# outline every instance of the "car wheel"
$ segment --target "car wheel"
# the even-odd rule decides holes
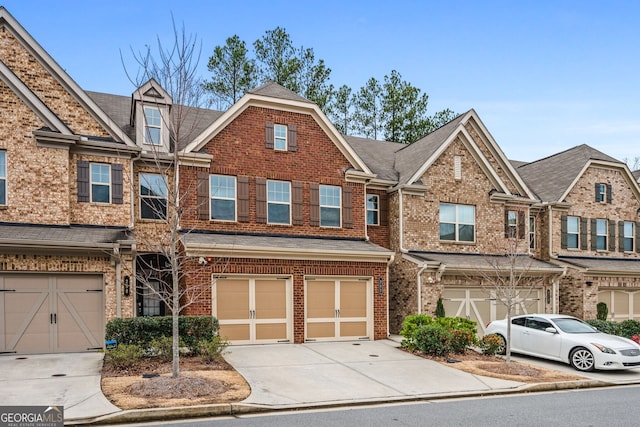
[[[595,364],[594,356],[590,351],[585,348],[580,347],[573,350],[570,354],[569,360],[572,367],[580,371],[593,371]]]
[[[498,334],[495,334],[500,338],[501,342],[501,343],[496,352],[496,354],[501,355],[505,355],[506,353],[506,349],[507,345],[506,344],[506,340],[502,335]]]

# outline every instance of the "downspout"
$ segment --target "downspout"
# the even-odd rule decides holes
[[[116,284],[115,282],[116,290],[116,318],[122,318],[122,305],[121,274],[121,268],[120,255],[119,244],[115,242],[113,250],[116,274]]]
[[[422,272],[427,268],[426,262],[425,264],[424,262],[418,271],[417,276],[417,290],[418,308],[417,312],[418,314],[422,314],[422,294],[421,290],[422,284],[421,276]]]
[[[398,190],[398,194],[399,202],[398,200],[399,216],[398,214],[399,220],[399,249],[401,253],[408,253],[408,250],[404,248],[403,243],[403,199],[402,190],[401,186]]]
[[[137,156],[131,159],[130,175],[131,193],[133,196],[131,197],[130,214],[130,224],[129,226],[130,230],[134,230],[135,218],[135,200],[134,202],[135,194],[135,189],[133,184],[134,182],[134,163],[139,160],[140,160],[142,155],[142,150],[137,155]]]
[[[390,329],[389,308],[389,301],[390,303],[389,294],[389,283],[390,273],[389,275],[390,266],[393,262],[395,259],[395,255],[396,254],[392,253],[387,263],[386,272],[386,300],[387,314],[386,319],[387,317],[386,326],[386,336],[389,337],[390,335]]]
[[[364,183],[364,202],[365,202],[363,207],[364,209],[364,228],[365,240],[368,241],[370,240],[368,234],[368,221],[367,202],[368,204],[367,197],[367,185],[370,181],[368,178]]]
[[[548,241],[548,255],[551,259],[553,251],[552,248],[553,240],[552,236],[553,236],[553,217],[552,213],[553,209],[549,204],[549,209],[548,228],[549,232]]]

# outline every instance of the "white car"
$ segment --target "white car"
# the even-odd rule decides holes
[[[640,345],[631,340],[621,337],[603,333],[581,320],[571,316],[548,314],[531,314],[511,317],[511,351],[517,353],[568,363],[579,371],[590,371],[595,369],[610,370],[628,369],[640,366]],[[507,331],[507,320],[490,321],[486,329],[486,334],[498,334],[506,343]]]

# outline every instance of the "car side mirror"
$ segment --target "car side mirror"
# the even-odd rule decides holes
[[[545,330],[545,332],[551,333],[556,335],[557,331],[555,328],[551,327],[547,327]]]

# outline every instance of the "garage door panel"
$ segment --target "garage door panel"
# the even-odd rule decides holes
[[[284,319],[287,317],[286,280],[255,280],[255,297],[256,319]]]
[[[250,329],[248,324],[238,324],[240,325],[232,324],[221,324],[219,330],[219,335],[226,340],[231,341],[246,341],[250,339]]]
[[[333,318],[335,315],[336,306],[335,299],[335,282],[331,281],[309,281],[307,288],[307,316],[310,318]]]
[[[249,305],[249,280],[218,280],[216,283],[216,297],[218,302],[216,316],[219,320],[242,319],[248,319],[250,310]]]
[[[285,323],[274,324],[274,323],[268,324],[256,324],[256,340],[287,340],[287,329]]]
[[[607,304],[609,320],[621,321],[631,319],[640,320],[640,290],[630,289],[605,289],[598,292],[598,301]]]
[[[366,282],[354,282],[342,281],[340,284],[340,317],[366,317],[367,313],[367,300],[366,296],[367,284]]]
[[[307,337],[312,339],[323,338],[328,338],[335,337],[336,333],[335,328],[335,321],[329,322],[307,323]]]
[[[367,321],[362,321],[360,322],[340,322],[340,337],[362,337],[367,335]]]
[[[57,327],[56,348],[60,351],[79,351],[101,347],[101,322],[92,313],[99,312],[101,303],[101,295],[84,291],[86,292],[76,293],[58,292],[57,317]]]

